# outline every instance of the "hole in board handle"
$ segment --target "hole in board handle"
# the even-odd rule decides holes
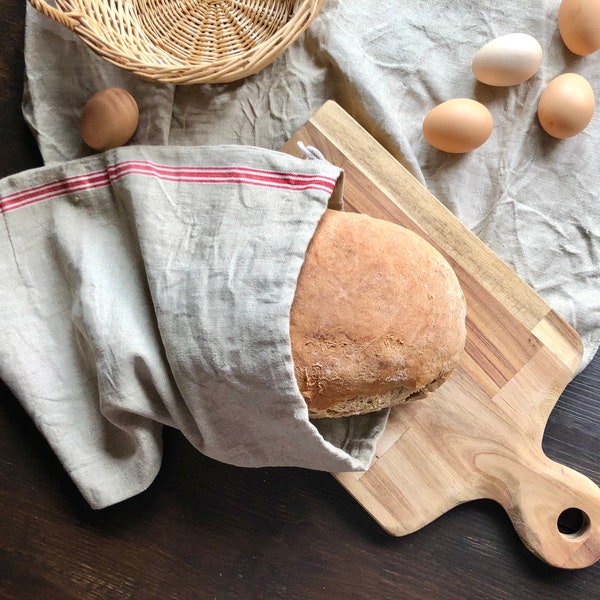
[[[588,515],[583,510],[576,508],[568,508],[561,513],[557,520],[557,527],[560,533],[566,537],[573,539],[577,539],[587,534],[590,529],[590,520]]]

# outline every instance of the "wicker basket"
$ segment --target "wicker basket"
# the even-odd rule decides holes
[[[146,79],[174,84],[221,83],[234,81],[256,73],[269,64],[287,48],[308,26],[321,8],[324,0],[56,0],[51,4],[44,0],[28,0],[35,9],[73,31],[93,50],[105,59]]]

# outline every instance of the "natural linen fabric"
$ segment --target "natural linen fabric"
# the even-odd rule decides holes
[[[589,80],[597,93],[600,87],[599,55],[577,58],[562,45],[556,20],[560,0],[479,0],[427,0],[401,1],[327,0],[311,27],[274,63],[256,75],[230,84],[174,87],[145,81],[117,68],[92,53],[77,36],[28,7],[25,45],[26,79],[23,109],[47,165],[56,165],[93,154],[79,138],[79,118],[83,104],[94,93],[108,86],[124,87],[134,95],[140,107],[140,125],[130,144],[183,146],[238,144],[277,149],[327,100],[334,99],[399,159],[428,189],[527,282],[581,334],[585,352],[581,368],[589,362],[600,344],[600,119],[597,114],[582,135],[558,142],[543,133],[536,120],[537,100],[550,79],[564,72],[578,72]],[[16,345],[26,345],[34,358],[9,356],[2,346],[2,375],[21,398],[27,398],[26,381],[38,381],[27,370],[39,362],[58,366],[59,379],[40,392],[42,400],[30,409],[72,473],[105,482],[101,505],[125,496],[123,480],[145,486],[158,466],[159,422],[171,423],[178,410],[188,411],[188,401],[179,399],[179,385],[186,377],[176,381],[157,353],[163,340],[150,337],[141,357],[131,363],[129,384],[123,389],[128,399],[142,404],[124,429],[111,425],[115,410],[89,405],[92,438],[103,440],[102,451],[82,465],[59,440],[55,423],[76,419],[73,404],[44,400],[72,389],[96,389],[95,379],[65,377],[60,367],[61,353],[43,354],[15,331]],[[438,103],[456,97],[470,97],[481,101],[491,110],[495,124],[491,138],[480,148],[466,155],[448,155],[431,148],[421,136],[421,123],[426,113]],[[517,32],[529,33],[541,43],[544,55],[541,69],[530,81],[508,88],[494,88],[477,83],[471,72],[471,58],[481,46],[497,36]],[[384,418],[374,422],[352,419],[328,425],[327,438],[341,448],[350,441],[357,448],[364,444],[367,456]],[[122,221],[114,221],[113,230],[134,246],[123,246],[123,270],[138,252],[138,213],[131,213],[138,203],[115,203]],[[39,285],[26,287],[32,310],[27,318],[36,323],[67,309],[38,302]],[[136,311],[153,314],[147,298],[140,291],[138,305],[107,312],[112,319],[127,319],[138,327]],[[24,230],[25,239],[11,239],[34,252],[36,239],[31,228],[45,228],[46,216],[38,220],[36,207]],[[53,227],[65,228],[74,208],[62,200],[52,216]],[[114,442],[130,435],[145,440],[144,452]],[[317,454],[341,458],[318,438],[312,437]],[[193,439],[195,419],[190,413],[178,422]],[[87,255],[92,237],[73,234]],[[307,425],[303,416],[294,423],[314,437],[316,431]],[[86,275],[104,267],[85,261]],[[180,304],[193,288],[178,287]],[[119,387],[124,380],[107,378],[105,385]],[[280,386],[289,386],[289,363]],[[184,330],[178,343],[193,344]],[[319,468],[340,470],[324,459]],[[236,440],[238,431],[228,431],[226,437]],[[76,296],[64,300],[77,308]],[[80,408],[94,395],[79,399]],[[104,240],[104,228],[93,234]],[[142,277],[139,263],[132,271]],[[132,341],[146,342],[141,333]],[[142,417],[148,429],[139,429]],[[68,289],[77,290],[75,278]],[[121,274],[122,286],[130,280]],[[76,346],[66,352],[81,352]]]
[[[563,44],[557,26],[558,0],[454,0],[382,0],[375,3],[360,0],[328,0],[306,33],[270,66],[255,76],[226,85],[168,86],[147,82],[120,70],[93,54],[74,34],[28,8],[26,38],[27,91],[24,111],[37,137],[45,162],[53,163],[89,153],[79,138],[78,119],[82,104],[96,91],[110,85],[127,87],[140,103],[141,125],[132,143],[205,144],[238,143],[277,149],[329,98],[336,100],[414,173],[416,177],[485,243],[503,259],[581,334],[585,352],[581,368],[589,362],[600,344],[600,120],[598,113],[584,132],[570,140],[554,140],[542,131],[536,119],[537,100],[550,79],[564,72],[576,72],[588,78],[597,95],[600,90],[599,54],[576,58]],[[456,97],[475,98],[491,110],[496,125],[491,137],[482,147],[467,155],[447,155],[428,146],[420,132],[424,115],[438,103]],[[541,69],[530,81],[508,88],[495,88],[477,83],[470,70],[474,52],[496,36],[516,32],[528,33],[540,42],[544,54]]]
[[[388,413],[335,421],[320,431],[309,421],[307,408],[294,379],[288,318],[306,248],[328,203],[337,206],[341,181],[341,170],[322,160],[304,160],[268,150],[237,146],[187,148],[136,146],[21,173],[0,181],[0,375],[34,420],[91,506],[100,509],[146,489],[160,468],[162,425],[177,427],[198,450],[215,459],[241,466],[287,465],[332,471],[367,469]]]

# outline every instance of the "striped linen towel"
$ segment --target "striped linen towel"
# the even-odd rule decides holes
[[[322,424],[311,422],[294,378],[289,333],[289,314],[304,253],[325,208],[340,205],[342,177],[340,169],[322,160],[303,160],[274,151],[242,146],[193,147],[133,146],[13,175],[0,182],[0,253],[0,375],[31,416],[90,505],[99,509],[135,495],[149,486],[160,468],[162,426],[178,428],[199,451],[217,460],[240,466],[293,466],[330,471],[363,470],[369,466],[376,440],[385,425],[387,412]]]

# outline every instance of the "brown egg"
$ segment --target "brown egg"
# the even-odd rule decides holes
[[[538,104],[538,116],[541,126],[547,133],[556,138],[561,139],[572,137],[584,130],[592,119],[595,109],[595,99],[593,90],[589,82],[579,74],[571,73],[565,73],[553,79],[542,92]]]
[[[563,0],[558,10],[558,26],[563,41],[569,50],[575,54],[582,56],[588,55],[600,49],[600,0]]]
[[[108,88],[93,95],[87,102],[82,111],[80,122],[80,131],[83,141],[94,150],[102,151],[122,146],[131,139],[138,125],[139,119],[139,111],[136,101],[126,90],[118,88]]]
[[[422,125],[422,130],[425,138],[435,148],[450,153],[463,153],[468,152],[482,145],[491,135],[493,128],[493,119],[491,114],[485,106],[474,100],[466,98],[455,98],[442,103],[432,109],[426,116]]]

